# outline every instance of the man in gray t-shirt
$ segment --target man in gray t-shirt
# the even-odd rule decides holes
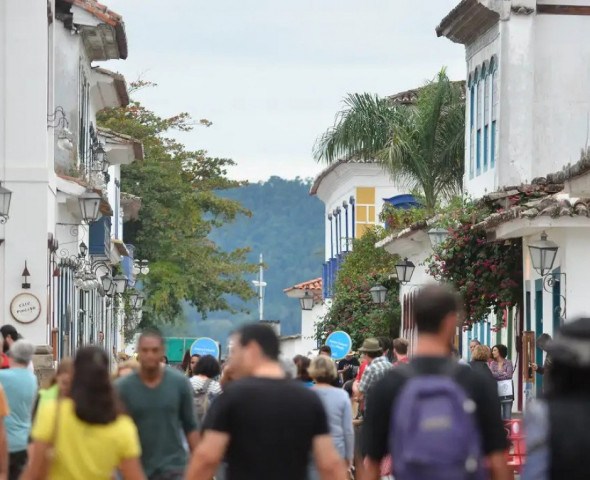
[[[138,341],[138,348],[140,367],[139,372],[132,374],[117,381],[116,387],[128,413],[133,419],[138,429],[142,451],[142,465],[149,480],[183,480],[187,459],[187,455],[179,432],[184,432],[191,452],[195,447],[198,440],[197,425],[193,409],[193,396],[187,378],[174,369],[162,366],[160,362],[164,354],[164,341],[158,332],[146,332],[141,335]]]

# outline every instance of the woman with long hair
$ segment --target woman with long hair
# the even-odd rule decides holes
[[[108,358],[103,349],[93,346],[80,348],[75,358],[73,376],[69,396],[40,404],[32,431],[32,444],[30,461],[22,478],[26,480],[73,480],[77,479],[94,480],[111,480],[117,467],[125,480],[145,480],[140,461],[140,446],[137,430],[132,420],[123,413],[110,379]]]
[[[497,344],[492,349],[492,360],[490,364],[490,369],[494,378],[499,382],[504,381],[512,381],[514,370],[512,362],[507,358],[508,354],[508,350],[505,345]],[[514,398],[513,394],[504,398],[500,397],[501,407],[502,420],[510,420]]]

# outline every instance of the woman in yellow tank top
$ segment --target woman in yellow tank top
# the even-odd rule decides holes
[[[48,479],[53,480],[111,480],[117,468],[125,480],[145,480],[140,461],[140,445],[137,430],[131,418],[123,413],[110,380],[107,354],[101,349],[90,345],[78,351],[74,364],[74,373],[69,397],[44,402],[39,407],[32,430],[33,441],[30,462],[22,478],[26,480]]]

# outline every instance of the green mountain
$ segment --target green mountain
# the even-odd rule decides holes
[[[311,181],[302,179],[288,180],[273,176],[268,181],[252,184],[232,190],[221,192],[222,196],[237,200],[252,212],[252,218],[244,217],[213,232],[210,238],[225,250],[247,247],[251,249],[249,260],[257,264],[259,255],[263,253],[265,266],[264,279],[267,284],[264,305],[266,320],[281,320],[281,333],[285,335],[300,333],[301,310],[297,301],[286,297],[282,290],[295,284],[321,276],[321,267],[324,257],[324,207],[320,200],[309,195]],[[212,312],[203,320],[196,311],[186,308],[187,323],[169,331],[168,335],[210,336],[223,343],[231,330],[240,323],[258,320],[258,304],[256,297],[246,305],[233,301],[236,308],[244,307],[248,309],[247,313],[230,314],[226,312]],[[248,280],[256,280],[255,275]]]

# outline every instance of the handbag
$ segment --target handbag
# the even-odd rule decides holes
[[[513,384],[512,380],[501,380],[497,382],[498,386],[498,395],[501,401],[509,401],[514,400],[514,391]]]

